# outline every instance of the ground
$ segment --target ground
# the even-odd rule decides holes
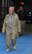
[[[32,34],[23,34],[23,36],[22,36],[17,39],[16,40],[16,50],[15,52],[12,48],[10,52],[6,52],[6,44],[5,40],[6,36],[5,34],[0,33],[0,54],[32,54]]]

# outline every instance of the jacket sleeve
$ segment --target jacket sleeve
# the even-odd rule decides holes
[[[17,16],[17,26],[18,32],[21,32],[21,26],[20,21],[18,15]]]
[[[2,29],[3,34],[4,33],[6,29],[6,17],[5,17]]]

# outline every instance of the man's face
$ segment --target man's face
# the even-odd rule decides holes
[[[13,14],[14,12],[14,7],[9,7],[9,14]]]

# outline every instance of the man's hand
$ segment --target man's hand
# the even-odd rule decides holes
[[[3,29],[2,31],[2,35],[5,36],[5,33]]]
[[[4,31],[3,29],[2,32],[3,36],[5,32]]]
[[[4,30],[2,30],[2,33],[4,33]]]

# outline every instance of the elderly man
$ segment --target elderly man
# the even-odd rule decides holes
[[[11,6],[10,4],[9,9],[9,15],[8,13],[5,17],[3,26],[2,31],[3,33],[6,32],[6,39],[7,49],[5,50],[9,51],[10,49],[10,48],[11,42],[15,51],[16,48],[16,37],[19,32],[21,32],[21,28],[18,16],[14,11],[14,6],[13,5]]]

